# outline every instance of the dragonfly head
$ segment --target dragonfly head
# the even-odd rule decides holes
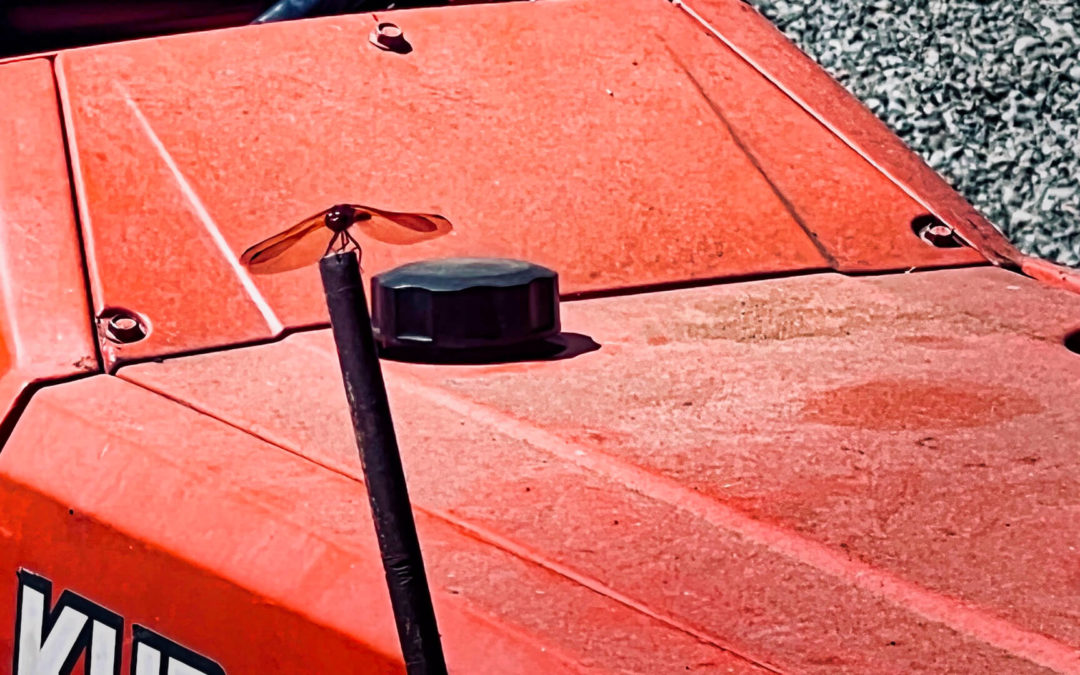
[[[326,227],[335,232],[342,232],[348,228],[355,222],[356,211],[351,205],[345,204],[340,204],[333,207],[327,211],[324,220]]]
[[[357,222],[368,220],[372,218],[371,214],[363,210],[348,204],[340,204],[333,207],[327,211],[324,220],[325,226],[335,232],[342,232]]]

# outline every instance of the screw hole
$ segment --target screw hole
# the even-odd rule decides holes
[[[111,308],[102,312],[100,319],[103,324],[105,337],[110,341],[117,344],[131,344],[145,339],[149,332],[147,321],[136,313],[122,308]]]
[[[952,228],[931,214],[922,214],[914,218],[911,222],[912,231],[924,242],[938,248],[956,248],[961,247],[963,243]]]
[[[1065,338],[1064,343],[1065,347],[1074,353],[1080,354],[1080,330],[1072,333]]]

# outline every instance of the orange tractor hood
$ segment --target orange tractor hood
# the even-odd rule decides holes
[[[971,248],[935,249],[912,234],[912,220],[939,208],[910,195],[749,62],[677,7],[651,0],[607,3],[568,1],[415,10],[378,16],[399,23],[413,50],[405,55],[377,49],[367,40],[376,17],[361,15],[220,31],[73,51],[57,57],[96,312],[120,307],[147,317],[153,332],[139,345],[106,351],[107,362],[141,359],[279,337],[286,330],[325,322],[316,275],[307,271],[251,279],[237,263],[238,252],[260,239],[335,202],[357,201],[395,210],[440,211],[458,225],[452,237],[400,249],[373,243],[365,248],[365,270],[371,274],[408,260],[457,254],[510,256],[538,262],[560,272],[563,291],[571,295],[781,273],[834,269],[849,273],[974,264],[985,257]]]
[[[112,44],[0,64],[0,85],[22,97],[0,111],[0,269],[5,313],[0,391],[8,410],[0,456],[0,573],[0,651],[16,654],[26,599],[50,583],[54,608],[65,589],[121,618],[116,667],[127,669],[146,629],[233,673],[404,672],[316,270],[251,277],[238,261],[247,246],[337,201],[445,214],[456,224],[452,236],[405,248],[364,241],[366,275],[414,260],[456,255],[519,257],[558,270],[571,349],[558,358],[478,366],[385,362],[386,378],[451,673],[1080,672],[1078,470],[1080,359],[1062,343],[1080,324],[1076,276],[1023,256],[884,127],[749,7],[734,0],[544,0],[336,17]],[[395,21],[412,47],[406,55],[377,49],[367,39],[377,21]],[[114,340],[102,320],[121,310],[141,320],[145,339]],[[943,246],[919,236],[927,222],[956,232]]]

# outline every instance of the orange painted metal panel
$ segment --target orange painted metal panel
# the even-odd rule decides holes
[[[54,581],[54,596],[66,587],[215,661],[229,673],[403,673],[366,495],[361,482],[114,377],[102,376],[46,389],[35,396],[0,458],[0,565],[11,574],[0,587],[0,624],[14,626],[15,570],[21,567]],[[708,664],[708,672],[763,673],[750,662],[485,541],[436,516],[422,513],[418,520],[451,672],[464,674],[599,673],[650,672]],[[12,632],[0,630],[0,652],[11,654]],[[108,421],[101,420],[101,406],[109,406]]]
[[[1080,672],[1075,540],[1078,359],[1061,342],[1080,327],[1080,299],[1000,270],[984,268],[862,278],[825,274],[566,303],[562,323],[600,345],[562,360],[479,366],[386,365],[387,378],[452,673],[788,672]],[[565,1],[394,13],[415,49],[406,56],[375,51],[366,42],[371,16],[335,18],[78,50],[57,57],[97,314],[122,306],[150,318],[149,340],[103,352],[108,364],[271,338],[324,318],[315,270],[251,279],[235,262],[246,244],[333,201],[356,200],[393,208],[444,211],[458,223],[457,235],[408,250],[372,245],[364,258],[369,273],[417,257],[459,253],[523,256],[559,269],[570,294],[828,268],[859,271],[979,264],[975,250],[934,250],[912,234],[909,221],[929,209],[953,223],[989,258],[1017,260],[993,229],[759,17],[723,0],[701,0],[712,21],[659,1]],[[49,387],[31,401],[0,456],[0,566],[38,574],[212,657],[230,672],[401,672],[393,625],[329,333],[312,330],[269,344],[122,367],[118,374]],[[50,63],[28,60],[0,66],[20,105],[0,112],[0,166],[1,400],[34,380],[82,373],[96,365]],[[0,623],[14,626],[15,584],[0,586]],[[1028,260],[1026,269],[1069,288],[1076,279]],[[0,631],[0,650],[11,652],[13,633]]]
[[[791,43],[780,31],[748,4],[739,0],[677,0],[675,3],[722,41],[744,57],[766,76],[876,167],[891,178],[926,209],[956,229],[986,257],[998,264],[1018,263],[1022,256],[994,226],[900,140],[889,128],[807,56]]]
[[[45,59],[20,61],[0,66],[0,167],[0,361],[0,412],[6,414],[27,385],[39,381],[66,377],[97,369],[96,349],[87,300],[59,112],[51,64]]]
[[[1070,290],[1080,294],[1080,270],[1055,264],[1049,261],[1029,256],[1025,256],[1019,259],[1021,271],[1029,276],[1049,285]]]
[[[911,224],[927,212],[927,208],[913,199],[773,83],[761,75],[751,64],[709,34],[698,33],[695,40],[683,40],[670,47],[719,119],[728,126],[754,164],[785,201],[791,214],[817,245],[834,270],[860,272],[984,263],[984,258],[971,247],[937,249],[918,239]]]
[[[270,309],[260,310],[261,297],[234,257],[224,256],[219,246],[219,234],[211,223],[203,223],[198,202],[192,203],[186,182],[176,174],[170,155],[162,154],[140,108],[125,108],[127,100],[109,79],[104,90],[96,95],[115,103],[123,113],[101,118],[101,145],[89,144],[76,113],[67,107],[69,138],[76,181],[95,315],[121,309],[147,317],[151,338],[133,346],[102,344],[107,368],[128,350],[138,354],[179,351],[270,337],[282,328]],[[62,69],[57,72],[62,95],[66,97],[69,86]],[[105,228],[102,223],[110,213],[117,213]]]
[[[57,57],[70,114],[97,303],[125,306],[148,316],[154,328],[148,340],[122,348],[109,358],[122,361],[266,338],[288,328],[326,321],[315,277],[301,273],[251,279],[235,266],[236,254],[255,241],[336,201],[355,201],[402,210],[442,211],[458,224],[456,235],[407,249],[371,244],[364,256],[369,273],[416,258],[455,254],[519,256],[556,268],[570,293],[834,267],[846,270],[897,269],[979,263],[983,258],[970,249],[939,250],[920,242],[909,225],[924,209],[682,11],[661,0],[616,3],[572,0],[403,11],[381,16],[399,22],[415,48],[407,56],[380,51],[366,41],[374,18],[362,15],[229,30],[72,51]]]
[[[856,278],[827,274],[565,303],[563,329],[592,337],[601,348],[569,359],[481,366],[384,365],[412,494],[419,510],[703,640],[784,672],[1011,672],[1075,671],[1080,634],[1069,617],[1075,602],[1075,456],[1080,431],[1074,411],[1080,379],[1080,358],[1063,347],[1063,337],[1080,326],[1080,298],[1002,270],[982,268]],[[124,367],[118,374],[345,475],[360,479],[330,336],[319,330],[269,345]],[[519,612],[509,591],[498,599],[476,594],[503,621]]]

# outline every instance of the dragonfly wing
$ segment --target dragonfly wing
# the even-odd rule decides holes
[[[317,262],[325,252],[334,233],[324,225],[325,211],[324,211],[300,222],[296,225],[247,249],[241,257],[241,261],[252,273],[261,274],[282,272],[296,269]]]
[[[252,273],[259,274],[289,271],[317,262],[325,253],[334,233],[326,224],[328,209],[300,222],[292,227],[251,247],[242,254],[241,261]],[[354,204],[354,223],[360,233],[380,242],[403,245],[416,243],[441,236],[452,229],[451,223],[441,215],[392,212]]]
[[[355,227],[364,235],[378,241],[391,244],[406,245],[421,242],[441,236],[452,230],[451,222],[442,215],[394,212],[360,205],[352,205],[358,212],[370,214],[371,218],[355,222]]]

